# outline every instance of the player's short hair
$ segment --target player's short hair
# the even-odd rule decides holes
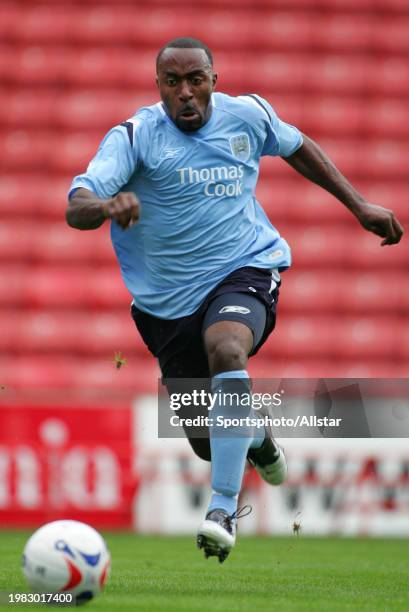
[[[164,45],[159,51],[157,55],[156,62],[156,68],[158,68],[158,64],[163,53],[166,49],[171,48],[177,48],[181,49],[190,48],[196,48],[204,50],[206,54],[209,61],[211,67],[213,67],[213,58],[212,53],[207,45],[200,40],[188,37],[180,37],[171,40]]]

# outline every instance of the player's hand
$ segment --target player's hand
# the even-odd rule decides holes
[[[134,225],[139,220],[140,214],[140,202],[133,192],[120,192],[114,197],[107,200],[103,203],[103,213],[106,218],[114,219],[120,226],[124,230]]]
[[[355,213],[359,221],[364,228],[383,238],[381,246],[396,244],[400,241],[404,230],[392,211],[377,205],[364,202]]]

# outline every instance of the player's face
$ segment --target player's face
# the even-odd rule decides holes
[[[210,98],[216,82],[217,76],[213,71],[206,54],[204,50],[195,48],[191,49],[166,48],[162,54],[158,64],[157,84],[159,88],[161,97],[169,115],[179,129],[189,132],[198,130],[207,122],[211,113]]]

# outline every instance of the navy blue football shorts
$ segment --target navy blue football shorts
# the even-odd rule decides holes
[[[203,336],[206,329],[214,323],[223,320],[240,322],[250,328],[253,334],[253,347],[249,355],[253,355],[258,351],[274,328],[276,320],[276,310],[279,293],[280,279],[279,274],[275,271],[249,267],[244,267],[233,272],[217,285],[207,297],[197,311],[190,315],[176,319],[166,320],[157,318],[138,309],[132,304],[131,313],[137,328],[149,350],[158,360],[165,385],[167,379],[178,378],[210,378],[207,356],[204,349]]]

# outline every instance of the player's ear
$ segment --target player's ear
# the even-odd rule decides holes
[[[213,73],[212,78],[213,89],[215,89],[216,84],[218,76],[217,73]]]
[[[159,82],[158,77],[157,75],[155,81],[158,88],[159,88]]]

